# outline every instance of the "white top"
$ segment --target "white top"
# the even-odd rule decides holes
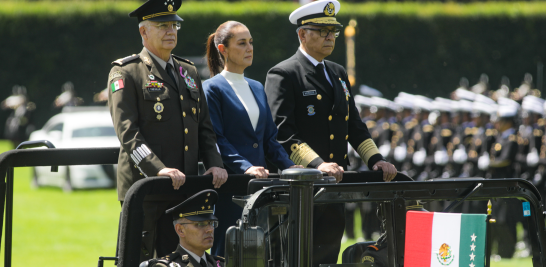
[[[259,108],[256,100],[251,89],[250,88],[247,81],[244,79],[244,75],[230,72],[223,70],[221,74],[228,82],[231,86],[237,96],[242,103],[245,108],[247,112],[253,128],[255,131],[258,122],[259,116]]]
[[[185,248],[180,244],[181,247],[187,252],[188,252],[199,264],[201,259],[203,259],[206,263],[207,261],[205,254],[206,255],[205,253],[200,257],[196,254]]]
[[[330,84],[331,85],[333,86],[329,76],[327,72],[326,67],[324,64],[324,60],[320,62],[319,62],[314,58],[307,53],[300,47],[299,48],[299,49],[302,53],[304,55],[308,58],[315,67],[319,64],[323,64],[324,68],[323,68],[326,78]]]

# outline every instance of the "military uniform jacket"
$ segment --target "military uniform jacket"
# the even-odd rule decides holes
[[[323,75],[316,71],[315,67],[303,53],[298,49],[295,55],[272,68],[268,73],[265,85],[265,90],[273,118],[278,128],[278,135],[277,140],[283,145],[293,162],[297,165],[316,168],[323,162],[334,162],[346,169],[347,165],[347,141],[356,150],[364,161],[370,168],[378,161],[383,159],[371,137],[367,127],[361,120],[352,95],[347,75],[342,66],[326,60],[324,62],[332,83],[332,87]]]
[[[116,133],[121,143],[118,165],[117,177],[118,185],[118,200],[124,200],[126,192],[133,183],[140,179],[150,176],[156,176],[159,171],[166,167],[178,169],[188,175],[197,175],[200,155],[206,168],[215,167],[224,167],[216,145],[216,137],[209,116],[209,112],[197,70],[191,62],[177,57],[173,55],[174,68],[177,74],[178,84],[171,79],[167,73],[148,53],[145,47],[139,55],[135,55],[112,62],[115,66],[111,69],[108,81],[109,95],[109,106]]]
[[[188,253],[179,245],[176,251],[171,254],[166,256],[159,259],[150,260],[148,266],[151,267],[201,267],[200,263],[198,262]],[[207,266],[216,267],[225,267],[225,259],[221,257],[217,256],[213,256],[205,252],[207,260]]]
[[[512,128],[498,135],[496,141],[493,145],[491,149],[490,158],[490,163],[489,168],[491,172],[493,178],[508,178],[513,177],[513,167],[512,165],[515,160],[518,147],[516,140],[516,131]]]

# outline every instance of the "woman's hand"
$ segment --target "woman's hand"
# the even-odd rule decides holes
[[[253,166],[246,170],[245,174],[249,174],[253,175],[257,178],[267,178],[269,174],[269,171],[263,167],[259,166]]]
[[[294,166],[290,166],[289,168],[305,168],[301,165],[292,165]]]

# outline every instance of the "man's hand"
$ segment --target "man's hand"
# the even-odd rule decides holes
[[[253,175],[257,178],[267,178],[269,174],[269,171],[263,167],[259,166],[253,166],[246,170],[245,174],[249,174]]]
[[[338,183],[342,180],[344,171],[342,167],[335,163],[324,162],[317,167],[317,169],[323,172],[325,172],[330,176],[336,177],[335,178],[337,183]]]
[[[182,186],[185,182],[186,177],[184,173],[180,172],[178,169],[170,168],[164,168],[158,172],[157,176],[169,176],[172,180],[174,189],[177,190]]]
[[[219,188],[227,181],[228,175],[226,170],[222,168],[218,167],[212,167],[208,169],[203,175],[207,175],[212,174],[213,176],[213,180],[212,182],[214,186],[214,188]]]
[[[394,165],[388,162],[384,161],[378,161],[372,168],[374,171],[383,170],[383,179],[385,182],[389,182],[393,179],[394,179],[397,173],[397,171]]]

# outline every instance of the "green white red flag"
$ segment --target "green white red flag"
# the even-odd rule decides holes
[[[481,267],[485,266],[486,224],[486,214],[469,214],[451,213],[408,211],[406,216],[406,231],[404,265],[406,267],[443,267],[447,266],[464,267]]]
[[[124,88],[123,80],[121,79],[116,81],[111,84],[111,88],[112,92],[114,92],[120,89]]]

